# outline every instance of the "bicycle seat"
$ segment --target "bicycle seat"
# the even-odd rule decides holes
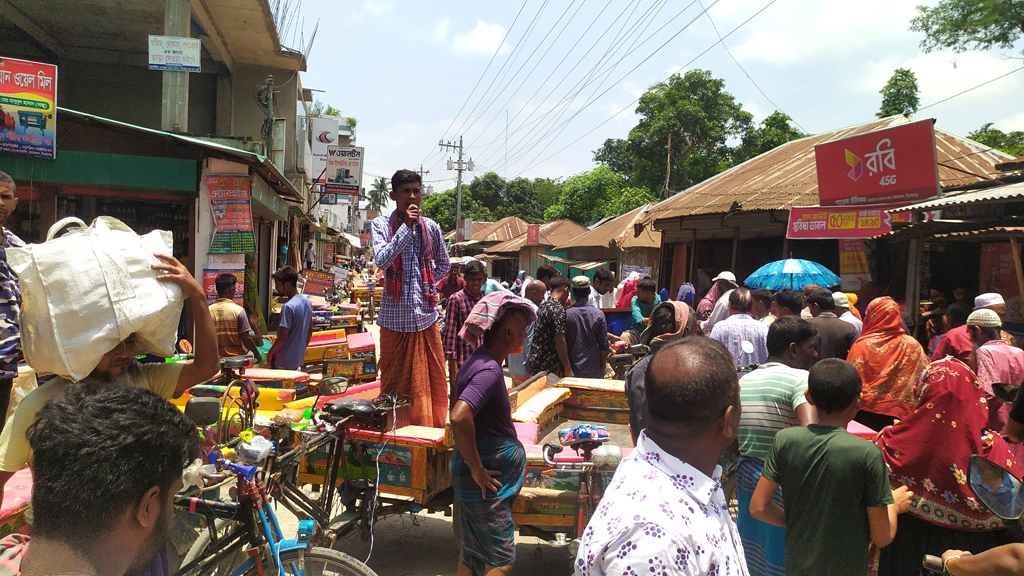
[[[249,356],[232,356],[230,357],[221,358],[220,361],[222,368],[236,369],[248,367],[249,363]]]
[[[336,417],[368,417],[373,415],[376,410],[376,406],[372,400],[353,398],[341,398],[325,403],[323,407],[324,412]]]

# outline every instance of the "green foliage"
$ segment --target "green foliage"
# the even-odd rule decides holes
[[[457,193],[454,188],[441,193],[436,193],[425,198],[422,204],[422,210],[424,215],[436,221],[443,231],[450,231],[455,229],[457,212],[456,205]],[[488,209],[475,201],[468,187],[464,186],[462,196],[462,218],[472,218],[476,221],[492,221],[493,219]]]
[[[724,81],[713,77],[708,70],[691,70],[684,75],[674,74],[665,82],[654,86],[641,97],[636,112],[641,119],[629,134],[628,149],[634,156],[630,181],[633,185],[645,187],[653,193],[660,194],[666,183],[667,152],[670,134],[672,151],[671,168],[668,189],[673,191],[686,188],[717,174],[732,164],[732,149],[726,142],[731,138],[742,137],[752,130],[752,115],[744,110],[732,95],[724,91]]]
[[[926,52],[947,48],[959,53],[969,50],[985,50],[992,48],[1011,49],[1024,32],[1024,0],[941,0],[934,6],[917,6],[918,16],[911,20],[910,31],[924,32],[925,38],[921,42],[921,48]]]
[[[628,140],[608,138],[604,143],[601,148],[593,152],[595,162],[606,165],[612,170],[621,174],[627,175],[632,171],[634,157],[629,148]]]
[[[880,109],[876,116],[882,118],[902,114],[908,116],[916,112],[919,107],[919,89],[915,73],[908,69],[899,68],[895,70],[892,76],[881,90],[882,100]]]
[[[653,202],[657,202],[658,198],[653,195],[646,188],[628,187],[621,190],[617,196],[613,198],[606,204],[605,217],[616,217],[631,211],[643,205]]]
[[[547,221],[570,219],[585,226],[606,216],[611,204],[619,198],[625,186],[624,178],[606,166],[602,165],[590,171],[573,176],[561,184],[558,202],[546,209],[543,218]]]
[[[346,117],[345,120],[345,124],[350,127],[355,128],[357,124],[357,119],[353,117]]]
[[[488,172],[463,185],[462,208],[463,218],[470,217],[477,221],[494,221],[511,216],[516,216],[531,223],[544,223],[544,210],[557,200],[560,190],[557,184],[549,179],[530,180],[522,177],[507,181],[494,172]],[[426,198],[423,203],[424,214],[438,222],[444,230],[454,230],[456,218],[456,190],[449,190],[439,194],[435,194]]]
[[[324,111],[324,116],[341,116],[341,111],[331,105],[327,105]]]
[[[740,145],[735,150],[733,154],[734,162],[737,164],[755,157],[790,141],[806,137],[807,135],[792,126],[790,117],[779,111],[775,111],[763,120],[758,127],[750,131],[744,136]]]
[[[993,123],[986,123],[982,127],[975,131],[968,134],[968,138],[975,141],[990,147],[998,149],[1015,157],[1020,157],[1024,156],[1024,131],[1016,131],[1005,133],[998,129],[992,128]]]
[[[368,201],[368,208],[380,212],[387,204],[389,199],[390,185],[387,178],[382,176],[377,178],[372,182],[370,190],[364,198]]]

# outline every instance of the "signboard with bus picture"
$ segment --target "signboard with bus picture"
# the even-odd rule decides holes
[[[214,220],[214,234],[207,254],[251,254],[256,252],[256,247],[250,201],[250,183],[248,175],[212,175],[207,177],[207,183]]]
[[[815,146],[819,201],[821,206],[857,207],[864,205],[907,204],[937,197],[939,185],[934,137],[933,120],[927,119]]]
[[[362,174],[364,151],[363,147],[351,147],[327,146],[327,154],[324,192],[358,196],[361,189]]]
[[[57,65],[0,57],[0,152],[49,159],[56,158],[56,117]]]

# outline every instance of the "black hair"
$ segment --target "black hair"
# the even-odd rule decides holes
[[[568,278],[560,275],[556,275],[551,279],[550,288],[551,291],[562,288],[567,288],[570,286],[570,282]]]
[[[651,333],[652,338],[676,332],[676,323],[675,310],[672,304],[663,303],[656,306],[652,312],[648,329]],[[691,314],[691,317],[695,316]]]
[[[683,426],[698,435],[702,434],[721,418],[730,405],[739,406],[739,386],[734,361],[728,349],[710,338],[690,336],[666,345],[655,353],[645,372],[645,392],[649,414],[652,420]]]
[[[817,331],[813,325],[805,320],[796,316],[788,315],[779,318],[769,326],[766,343],[769,356],[780,356],[785,353],[791,343],[799,345],[816,336]]]
[[[13,178],[6,173],[7,172],[0,171],[0,184],[9,184],[12,189],[12,194],[16,195],[16,190],[17,186]]]
[[[115,529],[123,514],[153,487],[158,485],[162,496],[167,495],[176,479],[180,479],[185,465],[198,456],[200,439],[195,426],[178,408],[148,389],[120,385],[69,384],[64,394],[48,401],[38,412],[36,421],[26,432],[33,451],[33,483],[34,535],[70,543],[76,548],[84,548]]]
[[[950,329],[958,327],[966,324],[967,319],[971,311],[970,307],[958,302],[956,302],[947,307],[946,312],[947,321]]]
[[[590,296],[591,290],[590,286],[583,288],[572,288],[572,292],[573,300],[577,302],[584,302],[588,300]]]
[[[750,313],[752,306],[752,299],[750,289],[740,287],[732,290],[729,296],[729,308],[735,313]]]
[[[298,274],[295,268],[287,265],[278,269],[272,276],[274,279],[286,284],[291,284],[296,287],[298,280]]]
[[[639,281],[637,285],[637,289],[647,292],[652,292],[656,291],[656,284],[651,278],[646,278]]]
[[[538,267],[537,271],[536,278],[537,279],[542,281],[547,278],[552,278],[560,275],[557,269],[550,265],[545,264]]]
[[[599,267],[594,273],[594,283],[599,284],[608,281],[614,281],[614,275],[608,267]]]
[[[779,308],[784,308],[796,314],[799,314],[803,306],[802,294],[796,290],[790,289],[784,289],[774,293],[773,300]]]
[[[482,262],[475,260],[468,262],[464,267],[462,274],[464,278],[469,275],[478,274],[483,275],[486,281],[486,270],[484,265]]]
[[[808,377],[808,390],[817,409],[827,414],[836,414],[849,408],[861,393],[863,384],[861,376],[851,364],[839,358],[828,358],[818,362],[810,369]]]
[[[217,276],[215,280],[215,285],[219,297],[233,297],[237,282],[237,277],[232,274],[225,273]]]
[[[391,181],[391,187],[393,191],[396,191],[401,185],[412,182],[421,183],[423,179],[419,173],[405,169],[400,169],[393,174]]]
[[[527,310],[520,306],[510,306],[502,315],[483,335],[484,346],[489,347],[493,344],[493,340],[505,326],[509,319],[515,316],[522,316],[528,318]]]
[[[998,340],[1001,338],[1001,327],[975,326],[970,326],[970,328],[977,328],[980,332],[981,339],[987,342],[989,341]]]
[[[813,304],[818,306],[822,311],[830,311],[835,309],[834,299],[831,292],[824,290],[819,290],[808,295],[807,299],[808,305]]]
[[[754,301],[761,302],[766,308],[770,307],[773,297],[770,291],[763,288],[751,290],[751,296]]]

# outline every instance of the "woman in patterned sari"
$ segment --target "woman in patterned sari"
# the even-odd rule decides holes
[[[999,518],[975,498],[968,485],[968,461],[971,454],[979,454],[1009,469],[1018,478],[1024,470],[1017,464],[1006,443],[999,435],[987,429],[989,418],[986,398],[973,372],[959,360],[949,357],[929,365],[923,375],[916,409],[898,423],[883,430],[876,442],[882,451],[893,487],[905,485],[916,495],[910,513],[899,516],[896,539],[880,552],[878,575],[918,574],[924,554],[940,555],[948,549],[958,549],[974,553],[1015,541]]]
[[[912,412],[915,407],[920,376],[929,363],[921,345],[912,337],[905,334],[901,328],[900,306],[890,297],[880,297],[871,302],[866,309],[863,332],[853,345],[847,359],[857,369],[863,380],[863,407],[856,417],[856,421],[878,431]]]

